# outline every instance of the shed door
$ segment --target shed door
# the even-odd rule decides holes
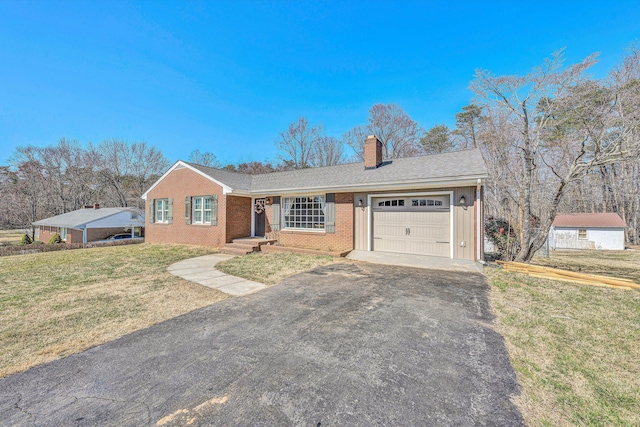
[[[385,198],[373,199],[372,203],[373,213],[373,250],[445,257],[450,257],[450,218],[449,195],[445,196],[418,196],[394,198]]]

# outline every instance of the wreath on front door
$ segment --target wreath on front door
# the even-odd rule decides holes
[[[265,210],[265,201],[263,200],[256,200],[255,204],[254,205],[254,211],[256,214],[260,214],[264,212]]]

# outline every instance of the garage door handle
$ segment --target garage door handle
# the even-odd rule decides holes
[[[446,241],[436,241],[436,243],[447,243],[447,244],[450,242]]]

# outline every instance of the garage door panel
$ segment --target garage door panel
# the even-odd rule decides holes
[[[405,252],[406,245],[406,241],[402,239],[388,238],[375,238],[374,241],[374,250],[393,252]]]
[[[409,206],[410,200],[406,200],[405,209],[399,206],[383,207],[376,206],[373,213],[373,250],[416,254],[446,257],[450,256],[450,213],[447,207],[436,210],[432,207],[423,209]]]
[[[409,253],[428,254],[435,256],[441,256],[445,257],[449,256],[449,243],[442,243],[425,241],[409,240],[407,243],[407,248]]]
[[[393,238],[399,236],[404,236],[406,233],[406,229],[405,225],[401,224],[379,224],[374,227],[374,236],[382,238]]]
[[[411,229],[410,230],[409,238],[430,239],[448,242],[449,238],[449,227],[435,226],[416,226],[412,224],[408,224],[407,228]]]
[[[403,219],[413,224],[434,225],[443,225],[448,226],[449,222],[449,214],[448,210],[443,212],[407,212],[408,216]]]

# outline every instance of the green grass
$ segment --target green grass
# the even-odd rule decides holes
[[[170,274],[165,270],[169,265],[179,260],[211,253],[211,249],[205,247],[139,244],[133,245],[1,257],[0,262],[0,377],[112,340],[126,334],[226,298],[222,293],[184,280]]]
[[[528,424],[534,426],[560,426],[564,425],[599,426],[640,426],[640,291],[600,288],[539,279],[495,269],[485,269],[491,285],[491,302],[496,318],[496,326],[504,338],[523,393],[516,400]],[[607,273],[614,276],[634,278],[633,265],[638,266],[635,253],[617,254],[571,252],[560,261],[552,258],[557,266],[605,275],[604,266],[608,264]]]
[[[257,253],[245,256],[232,258],[232,259],[217,264],[216,268],[225,273],[236,276],[270,285],[277,283],[287,277],[309,270],[318,266],[327,264],[336,261],[336,258],[328,256],[287,253]]]

